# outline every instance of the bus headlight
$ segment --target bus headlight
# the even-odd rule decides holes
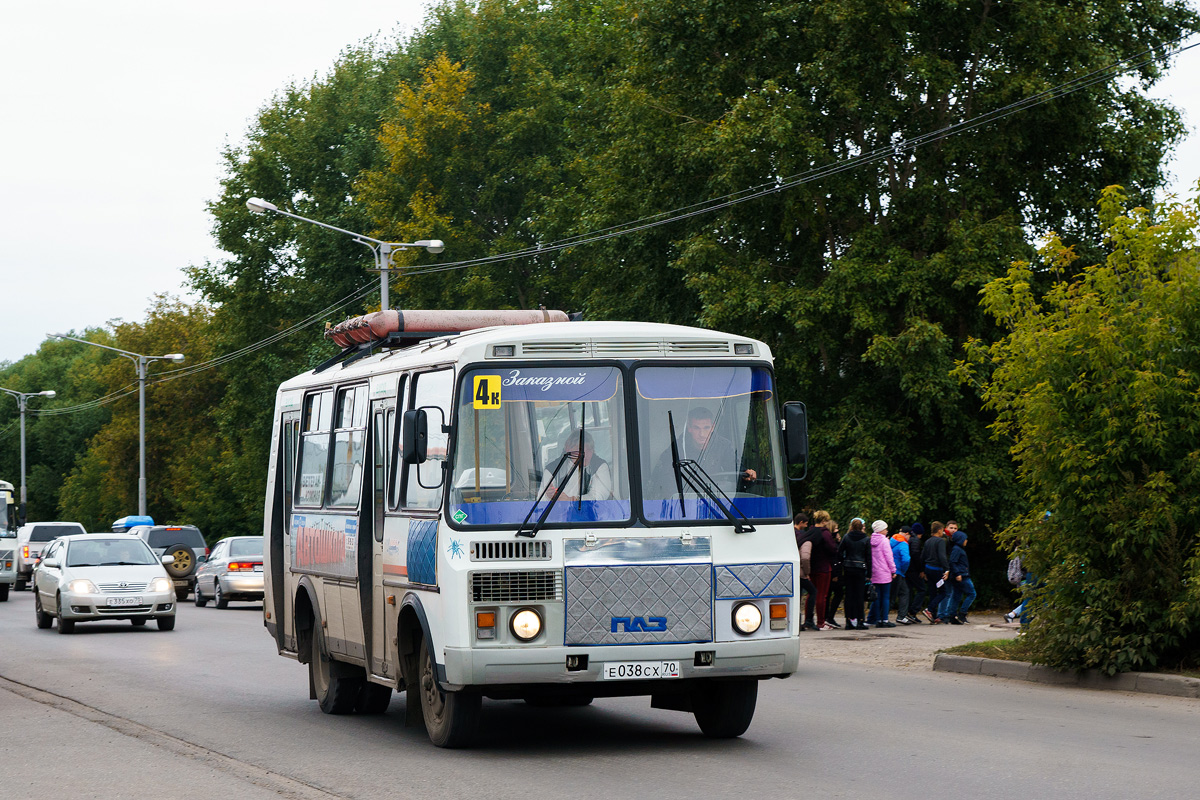
[[[517,611],[511,618],[510,625],[513,634],[522,641],[529,641],[535,639],[542,631],[542,619],[536,610],[526,608]]]
[[[757,631],[762,624],[762,612],[754,603],[744,602],[734,607],[732,618],[734,628],[740,633],[748,635]]]

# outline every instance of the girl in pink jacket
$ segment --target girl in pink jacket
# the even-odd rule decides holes
[[[868,615],[867,624],[874,624],[878,628],[888,628],[897,627],[888,619],[890,611],[890,588],[895,575],[895,566],[890,544],[886,536],[888,525],[882,520],[876,520],[872,525],[872,533],[870,541],[871,551],[871,570],[870,581],[874,585],[876,596]]]

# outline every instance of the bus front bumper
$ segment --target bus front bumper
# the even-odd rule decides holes
[[[613,646],[445,648],[444,674],[438,676],[445,690],[455,691],[471,686],[508,685],[555,685],[620,684],[624,681],[605,679],[604,664],[670,662],[678,664],[679,678],[660,679],[664,683],[689,679],[755,677],[786,677],[797,670],[799,659],[799,639],[795,636],[781,638],[728,642]],[[587,656],[587,667],[568,670],[567,659],[571,657]],[[711,666],[696,665],[709,658],[705,654],[711,654]]]

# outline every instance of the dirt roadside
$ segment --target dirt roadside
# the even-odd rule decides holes
[[[1004,638],[1015,638],[1020,625],[1005,623],[1001,614],[971,614],[969,625],[932,625],[927,622],[886,629],[872,628],[867,631],[849,631],[842,629],[827,631],[804,630],[800,635],[800,656],[806,658],[920,671],[931,670],[936,652],[946,648],[970,642]]]

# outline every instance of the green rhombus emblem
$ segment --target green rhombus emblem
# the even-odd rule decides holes
[[[464,510],[460,509],[453,514],[453,518],[457,523],[461,524],[466,520],[468,516]]]

